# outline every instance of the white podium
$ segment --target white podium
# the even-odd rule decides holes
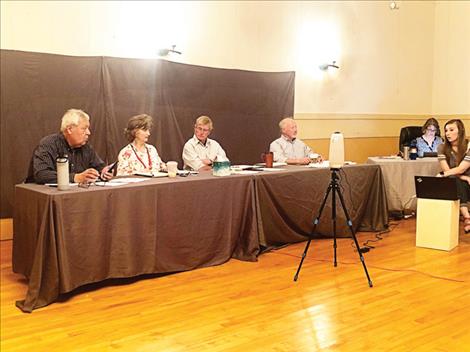
[[[458,245],[459,233],[459,200],[445,200],[418,198],[417,203],[416,243],[416,246],[435,249],[450,251]]]

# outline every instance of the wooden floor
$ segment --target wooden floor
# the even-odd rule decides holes
[[[24,298],[26,286],[24,279],[11,272],[11,241],[1,242],[1,351],[222,351],[470,351],[470,235],[461,234],[459,247],[450,252],[416,248],[414,244],[415,220],[405,220],[392,226],[393,230],[384,236],[364,258],[375,287],[369,288],[361,265],[349,239],[339,239],[337,268],[332,266],[332,240],[314,240],[296,284],[293,279],[305,243],[299,244],[261,255],[255,264],[233,260],[224,265],[166,276],[95,285],[30,314],[23,313],[14,306],[15,300]],[[358,234],[361,243],[375,236],[370,233]]]

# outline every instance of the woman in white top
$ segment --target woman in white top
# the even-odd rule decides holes
[[[117,174],[118,176],[127,175],[132,175],[138,173],[154,173],[167,168],[159,156],[156,148],[152,145],[146,143],[150,135],[150,131],[152,127],[153,121],[151,116],[145,114],[141,114],[130,118],[127,126],[124,131],[127,139],[130,143],[119,152]]]

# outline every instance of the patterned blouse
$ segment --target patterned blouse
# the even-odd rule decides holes
[[[162,165],[162,161],[158,154],[157,149],[153,145],[145,144],[145,150],[142,152],[138,151],[132,143],[130,143],[119,152],[118,161],[117,176],[130,175],[141,172],[147,173],[160,171]]]
[[[440,136],[435,136],[435,137],[431,145],[429,145],[427,141],[422,137],[420,137],[416,138],[416,146],[418,151],[418,155],[419,157],[423,157],[424,153],[431,152],[437,152],[438,150],[438,146],[443,143],[443,141]]]

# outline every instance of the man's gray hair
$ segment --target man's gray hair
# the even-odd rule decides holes
[[[65,131],[67,127],[72,126],[78,126],[80,122],[80,120],[85,120],[89,121],[90,119],[89,115],[83,111],[78,109],[69,109],[63,116],[62,118],[60,131],[63,132]]]
[[[291,117],[287,117],[283,119],[279,122],[279,127],[281,131],[284,129],[285,125],[289,122],[294,122],[294,119]]]

